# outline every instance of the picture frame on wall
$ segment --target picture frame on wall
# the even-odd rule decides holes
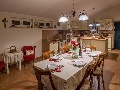
[[[38,28],[38,22],[34,22],[34,28]]]

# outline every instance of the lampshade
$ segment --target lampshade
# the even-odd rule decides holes
[[[96,26],[100,26],[100,24],[98,23],[96,23]]]
[[[77,16],[77,17],[80,16],[79,19],[80,20],[88,20],[88,16],[86,14],[84,9],[82,14],[82,12],[80,12],[80,14],[77,13],[74,7],[75,5],[74,1],[76,0],[73,0],[73,8],[70,12],[65,14],[61,13],[61,18],[60,16],[59,22],[64,22],[68,21],[68,18],[66,17],[70,17],[69,18]]]
[[[79,18],[79,20],[88,20],[88,16],[87,16],[84,14],[82,14]]]
[[[93,26],[93,24],[89,24],[89,26]]]
[[[65,16],[61,16],[59,20],[59,22],[67,22],[68,20],[69,19]]]

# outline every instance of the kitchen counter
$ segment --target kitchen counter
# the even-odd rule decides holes
[[[99,40],[103,41],[109,39],[107,37],[105,38],[99,38],[87,37],[81,37],[81,39],[88,40]]]
[[[108,37],[99,39],[100,38],[87,37],[81,37],[80,42],[81,40],[82,45],[85,44],[85,45],[96,46],[96,50],[104,52],[106,52],[107,54],[108,50]]]

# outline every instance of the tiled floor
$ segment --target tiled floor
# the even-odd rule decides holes
[[[25,68],[23,64],[22,66],[22,70],[20,71],[16,68],[14,67],[16,66],[10,66],[10,72],[9,74],[3,73],[4,74],[0,73],[0,90],[37,90],[37,81],[33,71],[32,64],[32,63],[28,64],[27,64]],[[109,53],[109,58],[108,56],[105,60],[104,73],[105,89],[106,90],[120,90],[120,55],[119,56],[116,54],[112,54],[110,55]],[[120,54],[120,51],[120,50],[113,50],[108,52],[112,53],[116,53]],[[38,62],[36,61],[40,61],[40,59],[36,59],[35,61]],[[92,89],[95,90],[95,88]],[[117,57],[119,58],[116,58]]]

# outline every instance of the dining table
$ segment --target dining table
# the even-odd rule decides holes
[[[74,89],[78,86],[82,79],[84,75],[88,65],[92,63],[93,63],[93,57],[95,56],[99,56],[99,54],[103,53],[100,51],[82,51],[82,57],[78,55],[78,58],[77,59],[73,59],[72,56],[72,54],[70,53],[66,53],[58,55],[55,56],[59,58],[56,62],[56,60],[51,61],[53,60],[48,59],[38,62],[34,63],[34,67],[35,66],[40,69],[44,70],[48,68],[51,64],[52,65],[62,66],[60,70],[61,71],[55,71],[51,72],[52,74],[52,78],[56,88],[59,90],[76,90]],[[51,87],[52,86],[48,85],[49,83],[50,82],[48,77],[46,76],[42,76],[42,82],[46,88],[47,87],[49,90]]]

